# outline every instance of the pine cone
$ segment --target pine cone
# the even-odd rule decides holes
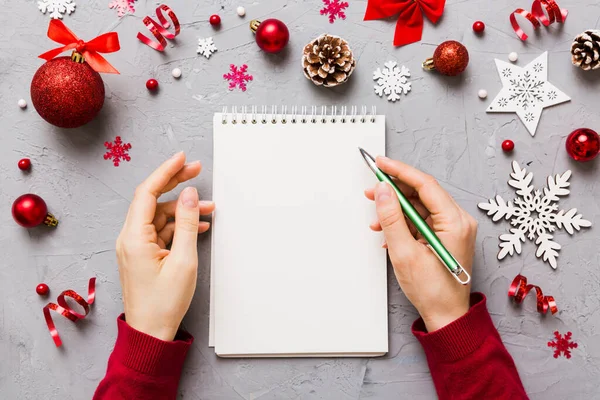
[[[573,65],[575,65],[586,71],[600,68],[600,30],[586,30],[586,31],[577,36],[574,41],[571,48],[572,60]]]
[[[305,46],[302,61],[305,76],[315,84],[327,87],[333,87],[345,83],[353,72],[356,65],[356,60],[355,60],[347,42],[340,37],[324,34],[314,40]]]

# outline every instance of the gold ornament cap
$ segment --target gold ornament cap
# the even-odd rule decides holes
[[[255,35],[258,28],[262,21],[255,19],[251,21],[249,25],[250,27],[250,29]]]
[[[59,221],[58,220],[53,214],[49,213],[47,213],[46,217],[43,223],[48,226],[52,227],[56,227],[57,226]]]
[[[85,61],[85,60],[84,56],[80,53],[74,50],[72,54],[71,55],[71,60],[78,63],[84,63]]]
[[[422,64],[422,68],[430,71],[435,69],[435,66],[433,57],[429,57],[431,58],[427,58]]]

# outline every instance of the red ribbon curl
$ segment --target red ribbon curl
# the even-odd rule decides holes
[[[103,34],[87,42],[80,39],[58,19],[54,19],[50,21],[47,36],[55,42],[65,45],[64,46],[54,49],[40,55],[39,57],[48,61],[52,59],[67,50],[73,49],[82,54],[91,68],[98,72],[120,74],[105,58],[98,53],[109,53],[118,51],[120,46],[117,32],[111,32]]]
[[[52,303],[47,304],[43,309],[44,317],[48,327],[48,329],[55,343],[56,347],[60,347],[62,342],[51,316],[50,310],[55,311],[66,318],[74,322],[81,319],[85,318],[89,312],[90,306],[95,301],[95,284],[96,278],[92,277],[89,281],[88,292],[88,299],[87,301],[81,296],[73,290],[65,290],[58,296],[57,301],[58,304]],[[67,303],[65,297],[69,297],[71,298],[84,309],[85,313],[83,314],[78,313],[71,308]]]
[[[138,32],[137,37],[143,43],[158,51],[163,51],[167,44],[166,39],[174,39],[180,32],[180,24],[178,18],[171,8],[164,4],[161,4],[156,10],[156,14],[160,24],[148,16],[143,19],[143,22],[149,31],[153,34],[157,41],[151,40],[140,32]],[[169,17],[172,21],[175,32],[171,33],[166,29],[170,27],[170,24],[162,13],[166,12]]]
[[[364,20],[374,20],[386,18],[399,14],[395,32],[394,41],[394,46],[400,46],[416,42],[422,39],[423,21],[423,13],[432,23],[436,24],[444,12],[445,0],[369,0],[364,18]]]
[[[553,296],[544,296],[540,287],[532,284],[527,284],[527,278],[524,276],[519,274],[514,279],[509,288],[508,293],[508,297],[514,297],[516,302],[520,304],[532,289],[536,289],[537,311],[545,315],[549,309],[553,315],[558,311],[555,300]]]
[[[531,12],[525,10],[521,8],[516,9],[513,13],[510,14],[510,21],[514,31],[521,40],[525,41],[529,37],[520,27],[516,19],[516,15],[520,15],[527,19],[533,26],[534,30],[539,28],[541,25],[548,26],[556,21],[560,23],[564,23],[569,12],[565,9],[561,9],[554,0],[533,0]],[[546,14],[544,11],[545,8]]]

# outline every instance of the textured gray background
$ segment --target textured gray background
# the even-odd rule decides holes
[[[583,29],[597,27],[600,5],[594,0],[560,0],[570,12],[566,25],[542,29],[523,44],[511,30],[507,15],[516,7],[528,8],[528,0],[494,2],[483,0],[449,0],[439,26],[426,22],[422,42],[401,48],[392,47],[393,21],[362,22],[366,1],[351,1],[347,19],[331,25],[319,12],[321,1],[265,0],[169,1],[182,22],[182,34],[161,54],[139,43],[134,36],[143,28],[141,19],[156,7],[154,2],[139,1],[136,13],[119,20],[115,11],[107,8],[108,0],[78,1],[76,11],[64,20],[75,33],[86,39],[110,30],[118,31],[123,50],[107,57],[122,75],[103,75],[107,90],[105,107],[97,119],[79,130],[60,130],[42,121],[31,105],[25,111],[16,107],[19,97],[29,100],[29,81],[42,62],[36,55],[56,46],[45,35],[49,18],[37,11],[35,1],[4,0],[0,39],[0,102],[3,128],[0,137],[0,226],[0,246],[5,253],[0,271],[0,399],[89,399],[104,371],[116,334],[115,317],[122,311],[121,294],[113,246],[136,185],[169,155],[179,150],[204,163],[204,171],[195,182],[204,198],[211,198],[212,114],[224,105],[276,104],[281,105],[376,105],[387,117],[387,152],[436,176],[464,208],[480,220],[473,288],[487,294],[493,319],[515,360],[528,393],[534,399],[600,398],[597,386],[600,374],[600,252],[596,227],[572,238],[561,232],[556,235],[563,247],[556,272],[535,257],[535,245],[526,242],[522,255],[497,262],[498,237],[509,225],[494,225],[475,205],[497,193],[511,199],[512,192],[506,184],[512,159],[530,164],[537,186],[543,186],[546,175],[573,169],[572,195],[561,203],[565,208],[576,207],[593,223],[600,223],[599,161],[583,165],[571,161],[564,150],[565,137],[576,127],[600,128],[597,105],[600,73],[582,72],[570,65],[569,46],[573,37]],[[390,355],[375,359],[219,360],[208,346],[209,235],[199,240],[200,268],[197,292],[184,326],[196,336],[179,386],[182,399],[351,399],[436,398],[422,350],[409,330],[417,315],[390,275]],[[501,86],[492,60],[517,50],[521,66],[548,49],[551,82],[571,96],[573,101],[545,111],[534,139],[514,114],[487,114],[483,111]],[[316,87],[304,79],[299,66],[303,45],[325,31],[348,39],[358,60],[357,70],[347,85],[329,90]],[[41,310],[46,301],[35,294],[35,286],[42,281],[49,283],[53,300],[60,291],[71,287],[83,294],[90,276],[98,276],[97,301],[87,319],[74,324],[61,317],[55,318],[65,347],[55,348],[47,331]],[[460,78],[447,78],[420,70],[420,63],[433,52],[436,45],[446,39],[458,39],[468,47],[472,62]],[[22,229],[11,220],[10,206],[16,197],[28,191],[42,195],[61,222],[58,229]],[[372,71],[391,59],[412,69],[413,91],[394,105],[373,93]],[[555,316],[540,317],[531,298],[518,308],[507,300],[506,288],[519,271],[557,299],[561,312]],[[278,17],[289,25],[292,41],[281,55],[266,55],[258,49],[248,28],[250,18]],[[102,158],[104,140],[113,140],[117,134],[133,145],[131,162],[116,168]],[[570,360],[554,358],[546,343],[554,330],[571,331],[579,346]],[[222,77],[230,63],[247,64],[254,77],[246,92],[229,91]],[[195,54],[197,38],[213,36],[219,51],[209,60]],[[15,165],[21,157],[31,157],[34,168],[25,175]],[[474,36],[470,25],[479,18],[488,25],[483,37]],[[144,82],[155,76],[161,85],[157,96],[149,95]],[[216,32],[206,21],[214,11],[222,15],[222,28]],[[500,143],[510,137],[517,146],[512,156],[502,154]],[[247,17],[241,20],[234,12],[240,3],[247,7]],[[174,66],[184,70],[180,81],[170,77]],[[476,97],[478,88],[489,90],[487,102]]]

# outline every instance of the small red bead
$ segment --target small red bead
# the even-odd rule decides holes
[[[149,79],[146,83],[146,85],[147,89],[153,91],[157,89],[158,87],[158,81],[155,79]]]
[[[216,26],[220,25],[221,21],[221,19],[219,15],[215,14],[213,15],[211,15],[209,21],[212,26]]]
[[[507,152],[511,152],[514,148],[514,142],[511,140],[506,140],[502,142],[502,147],[503,151]]]
[[[36,288],[36,291],[38,295],[43,296],[47,295],[49,293],[49,289],[48,285],[44,283],[40,283]]]
[[[31,163],[30,159],[26,158],[22,158],[24,159],[19,160],[18,164],[18,168],[21,170],[25,171],[30,169],[31,167]]]
[[[485,29],[485,24],[481,21],[476,21],[473,25],[473,30],[477,33],[482,33]]]

